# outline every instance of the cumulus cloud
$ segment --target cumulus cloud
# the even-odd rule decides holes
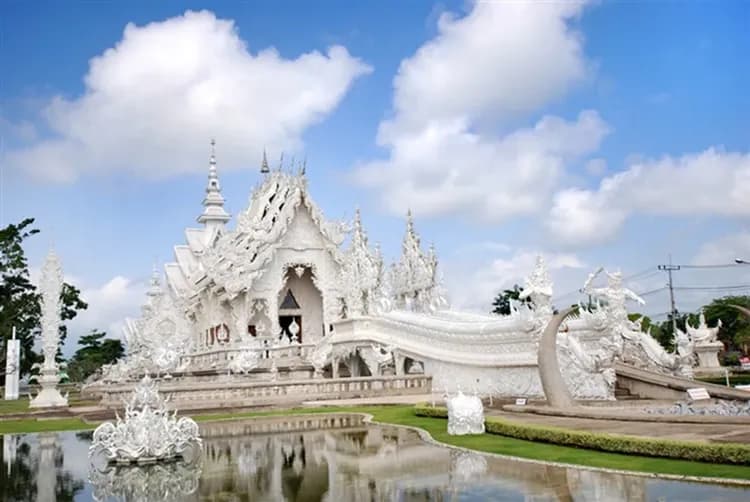
[[[572,122],[553,116],[542,117],[534,126],[499,135],[496,129],[558,97],[587,74],[587,63],[583,56],[581,38],[570,23],[580,12],[584,2],[537,3],[509,2],[477,2],[466,16],[459,18],[449,13],[443,14],[438,23],[438,35],[402,62],[394,81],[394,116],[380,124],[377,141],[389,151],[388,159],[360,164],[354,171],[355,183],[380,191],[384,205],[393,212],[402,213],[408,206],[424,216],[460,212],[494,223],[515,215],[542,211],[567,162],[596,150],[609,128],[595,111],[584,111]]]
[[[145,281],[137,281],[118,275],[102,284],[89,287],[84,285],[81,290],[81,298],[88,303],[88,309],[79,313],[77,317],[69,323],[69,335],[66,341],[65,353],[69,355],[75,352],[78,338],[94,329],[106,331],[109,338],[120,338],[122,334],[123,322],[126,317],[138,317],[141,305],[145,303],[147,286]]]
[[[556,295],[564,291],[579,287],[582,281],[582,269],[588,266],[574,253],[542,253],[526,249],[518,249],[514,252],[483,254],[473,253],[469,260],[464,252],[455,259],[444,260],[442,267],[445,272],[445,283],[450,295],[453,307],[480,312],[489,312],[492,301],[499,292],[516,284],[523,285],[526,277],[533,271],[537,255],[543,254],[555,286]]]
[[[298,147],[303,130],[322,119],[336,107],[356,78],[371,71],[370,67],[350,54],[343,46],[331,46],[325,54],[315,51],[287,60],[271,47],[253,54],[240,37],[232,21],[217,19],[212,12],[187,12],[183,15],[143,26],[128,24],[120,42],[91,60],[83,95],[73,99],[57,96],[48,103],[43,112],[46,127],[52,131],[52,136],[9,152],[5,161],[45,179],[69,181],[83,172],[126,171],[147,177],[161,177],[203,169],[209,137],[217,138],[223,168],[236,168],[258,161],[262,149],[278,150]]]
[[[675,157],[667,156],[662,159],[637,161],[625,170],[603,179],[596,191],[573,188],[556,193],[548,221],[549,229],[558,239],[569,244],[588,245],[605,241],[615,236],[623,223],[634,213],[683,216],[704,214],[735,217],[747,217],[750,211],[750,154],[737,153],[711,148],[700,153]]]

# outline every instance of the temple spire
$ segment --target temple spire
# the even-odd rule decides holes
[[[266,153],[266,152],[265,148],[263,151],[263,155],[261,168],[260,170],[261,174],[268,174],[270,171],[268,164]]]
[[[203,224],[208,228],[223,228],[224,224],[231,218],[224,209],[224,199],[221,193],[221,189],[217,172],[215,152],[215,140],[211,139],[211,153],[209,163],[208,183],[206,189],[206,195],[203,201],[204,210],[202,214],[198,217],[197,221]]]
[[[146,295],[152,298],[160,295],[162,291],[160,282],[161,276],[158,267],[156,263],[154,263],[151,277],[149,283],[150,287]]]

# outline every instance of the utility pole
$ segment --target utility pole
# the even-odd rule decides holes
[[[658,265],[659,270],[667,271],[668,275],[668,286],[670,294],[671,311],[671,315],[673,332],[673,336],[677,335],[676,334],[676,308],[674,296],[673,282],[672,275],[672,271],[680,270],[680,265],[672,265],[671,258],[671,253],[669,256],[669,263],[665,265]]]

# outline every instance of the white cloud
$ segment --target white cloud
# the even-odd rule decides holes
[[[108,337],[119,339],[122,334],[123,322],[126,317],[138,317],[141,305],[145,303],[147,286],[144,281],[135,281],[119,275],[100,285],[91,287],[81,287],[81,298],[88,303],[88,309],[80,312],[76,318],[69,323],[65,354],[75,353],[78,338],[94,329],[106,331]]]
[[[605,159],[601,158],[594,158],[586,162],[585,168],[588,173],[593,176],[601,176],[606,172],[607,168],[607,163]]]
[[[438,18],[438,37],[421,46],[413,56],[403,61],[394,80],[394,96],[395,120],[385,124],[381,130],[386,144],[395,132],[414,126],[419,130],[427,123],[467,116],[473,119],[505,117],[534,110],[551,99],[561,96],[570,85],[584,78],[586,71],[580,34],[570,29],[569,21],[581,12],[584,2],[531,3],[517,2],[476,2],[470,13],[460,19],[447,11]]]
[[[446,13],[440,17],[437,37],[423,45],[413,56],[403,61],[394,80],[394,117],[380,124],[377,141],[389,150],[389,158],[357,166],[354,173],[354,182],[380,191],[385,208],[400,214],[410,207],[420,216],[460,212],[495,223],[516,215],[543,211],[566,164],[597,149],[609,129],[595,111],[583,111],[573,122],[547,115],[531,127],[499,135],[494,130],[558,97],[587,75],[587,63],[583,56],[581,37],[571,26],[571,20],[582,11],[583,2],[534,3],[510,2],[477,2],[470,13],[461,19]]]
[[[727,235],[715,240],[704,243],[695,256],[692,261],[692,265],[703,265],[732,264],[738,258],[743,260],[750,261],[750,232],[743,231],[735,234]],[[745,265],[737,269],[750,271],[750,267]]]
[[[586,245],[610,240],[632,213],[685,216],[691,215],[750,216],[750,154],[728,152],[711,148],[704,152],[676,157],[669,156],[656,160],[640,160],[627,169],[602,180],[597,190],[567,189],[556,194],[548,223],[551,232],[560,240],[569,244]]]
[[[442,266],[445,271],[445,284],[454,308],[484,312],[489,312],[492,301],[499,292],[516,284],[523,285],[526,276],[532,272],[538,252],[525,249],[519,249],[507,256],[481,256],[473,255],[469,260],[465,255],[457,256],[455,260],[444,260]],[[544,257],[553,280],[556,295],[576,287],[580,287],[582,270],[586,265],[577,255],[569,253],[541,253]]]
[[[217,19],[212,12],[187,12],[183,15],[144,26],[126,25],[122,39],[113,47],[91,60],[84,95],[74,99],[57,96],[44,108],[44,117],[54,136],[10,152],[6,159],[8,164],[28,171],[42,178],[63,181],[72,179],[83,172],[123,170],[147,177],[159,177],[205,169],[209,137],[217,138],[222,168],[237,168],[259,160],[263,146],[273,151],[299,147],[301,135],[306,128],[322,119],[336,107],[356,78],[371,71],[370,67],[351,56],[343,46],[331,46],[325,54],[315,51],[303,54],[294,59],[284,59],[273,47],[252,53],[240,38],[232,21]]]

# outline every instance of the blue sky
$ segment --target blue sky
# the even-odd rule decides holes
[[[205,7],[195,2],[5,2],[0,7],[0,118],[2,183],[0,225],[33,216],[42,232],[29,243],[30,262],[37,268],[53,243],[70,278],[82,287],[91,307],[75,328],[116,330],[121,317],[136,314],[152,264],[171,260],[172,246],[183,241],[183,228],[195,225],[205,185],[209,138],[215,136],[223,191],[232,215],[245,208],[258,174],[259,154],[265,146],[274,164],[280,153],[307,159],[311,193],[330,218],[350,218],[359,205],[371,240],[380,242],[388,258],[398,257],[406,207],[412,207],[424,243],[435,242],[453,303],[463,308],[486,309],[493,292],[523,280],[537,251],[546,254],[560,295],[575,290],[599,264],[634,275],[668,259],[685,264],[729,263],[737,256],[750,257],[750,156],[749,83],[750,7],[742,1],[550,3],[378,2],[213,2],[209,12],[185,14]],[[750,284],[750,275],[741,268],[681,270],[676,279],[682,286]],[[666,279],[661,273],[643,273],[629,284],[638,292],[660,288]],[[677,296],[680,309],[691,310],[716,292],[685,290]],[[648,297],[647,314],[668,310],[665,291]]]

